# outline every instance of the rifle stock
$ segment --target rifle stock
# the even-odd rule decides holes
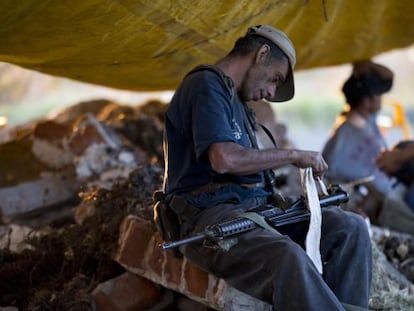
[[[253,230],[260,226],[254,221],[241,216],[225,222],[208,226],[203,231],[186,238],[180,240],[168,242],[163,242],[160,246],[161,250],[169,250],[183,245],[205,240],[205,239],[218,240],[226,238],[230,238],[239,234]],[[288,209],[283,209],[279,207],[269,206],[266,208],[256,212],[265,219],[268,224],[275,228],[285,225],[291,224],[309,219],[310,214],[305,205],[304,198],[298,198]],[[339,185],[332,185],[329,189],[330,194],[320,198],[320,204],[322,208],[324,207],[336,205],[347,202],[349,198],[348,193],[343,190]]]

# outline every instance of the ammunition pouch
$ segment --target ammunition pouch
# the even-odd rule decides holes
[[[178,215],[172,210],[170,206],[165,199],[165,194],[161,191],[155,191],[153,195],[153,214],[154,222],[158,232],[163,240],[168,242],[178,240],[180,239],[180,225]],[[182,257],[182,255],[177,248],[176,250],[175,248],[174,253],[177,257]]]

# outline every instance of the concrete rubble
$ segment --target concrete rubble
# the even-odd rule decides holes
[[[162,137],[164,104],[156,101],[138,107],[126,106],[104,100],[97,100],[79,104],[57,114],[50,119],[37,121],[27,126],[1,133],[0,155],[4,158],[0,165],[3,175],[0,179],[0,210],[1,214],[0,243],[2,249],[12,253],[15,258],[37,248],[25,240],[27,236],[46,236],[57,227],[61,238],[76,237],[76,231],[65,236],[65,228],[75,229],[89,226],[92,221],[99,219],[102,208],[113,209],[117,213],[102,219],[118,218],[114,232],[108,231],[109,223],[100,223],[97,231],[81,231],[84,236],[79,236],[79,245],[92,238],[95,232],[105,232],[100,241],[93,242],[96,247],[104,245],[109,236],[117,237],[114,253],[102,251],[115,266],[99,283],[92,282],[85,271],[77,272],[70,285],[66,284],[62,288],[78,288],[77,293],[70,293],[88,310],[226,310],[272,310],[270,305],[247,295],[230,286],[223,280],[206,273],[182,258],[177,258],[170,251],[162,252],[157,245],[161,242],[152,222],[151,192],[161,187],[162,171]],[[384,310],[401,310],[408,305],[414,309],[413,287],[411,281],[391,266],[379,248],[374,246],[375,263],[372,306]],[[287,176],[282,187],[283,191],[293,194],[297,189],[298,181],[292,168],[284,168],[278,172]],[[73,246],[62,245],[62,267],[66,267],[77,259],[76,240]],[[24,310],[34,302],[12,305],[13,301],[12,294],[0,298],[0,310]],[[43,289],[35,294],[37,301],[57,303],[56,292]],[[275,136],[281,136],[282,146],[291,146],[286,136],[286,126],[271,127]],[[399,246],[398,253],[408,259],[411,250],[407,247]],[[0,275],[15,275],[6,271],[7,266],[5,261],[0,270]],[[379,239],[378,229],[373,237]],[[401,305],[401,309],[395,305],[395,300]]]

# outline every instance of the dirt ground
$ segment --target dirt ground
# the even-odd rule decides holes
[[[124,272],[123,268],[113,261],[111,256],[116,249],[119,225],[124,216],[131,213],[147,219],[151,218],[151,199],[152,191],[160,186],[162,169],[158,166],[149,164],[140,167],[131,173],[129,179],[110,190],[94,189],[84,195],[84,202],[94,201],[96,208],[96,213],[94,217],[87,218],[81,226],[71,222],[58,227],[48,226],[40,236],[34,235],[29,238],[28,242],[32,247],[19,254],[3,249],[0,253],[0,306],[15,306],[22,310],[94,310],[94,303],[91,297],[90,293],[99,283],[112,278]],[[390,236],[383,237],[379,245],[384,251],[389,261],[412,282],[414,281],[414,238]]]
[[[95,216],[88,218],[80,225],[70,222],[58,227],[49,226],[43,229],[43,234],[30,236],[27,242],[31,247],[18,254],[3,248],[0,252],[0,306],[15,306],[21,310],[95,310],[90,293],[99,283],[119,275],[125,270],[111,259],[116,249],[120,222],[126,214],[134,214],[148,219],[152,216],[150,207],[151,203],[152,191],[160,186],[161,178],[161,169],[155,165],[146,165],[138,168],[130,174],[129,179],[110,190],[96,189],[85,194],[84,202],[93,201],[96,208]]]

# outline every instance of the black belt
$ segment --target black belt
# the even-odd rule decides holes
[[[262,188],[266,185],[265,184],[264,182],[254,183],[246,183],[240,184],[234,183],[230,183],[226,182],[228,183],[209,183],[202,186],[190,192],[191,195],[197,195],[203,193],[211,193],[216,191],[224,187],[225,186],[232,185],[236,185],[247,188]]]

